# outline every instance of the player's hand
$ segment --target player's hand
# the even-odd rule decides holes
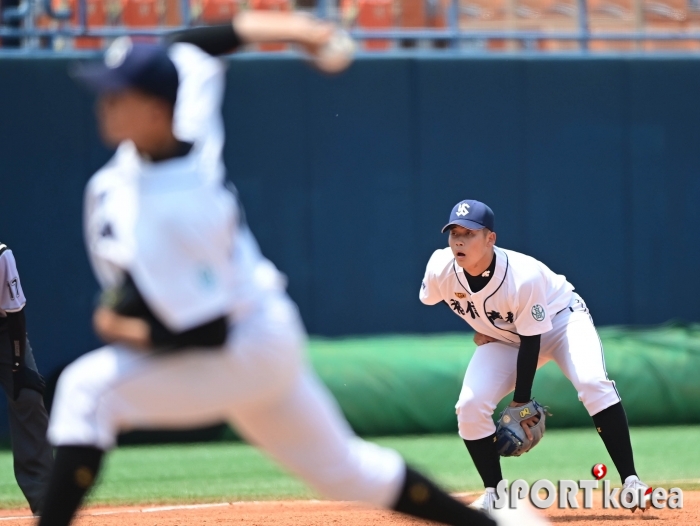
[[[304,50],[308,54],[312,57],[317,57],[320,51],[324,46],[328,45],[337,28],[333,24],[308,16],[302,16],[299,22],[300,27],[298,37],[296,41]]]
[[[303,28],[299,37],[296,41],[311,60],[316,68],[326,73],[337,73],[346,69],[352,62],[356,47],[355,43],[347,32],[330,23],[309,17],[301,24]]]
[[[95,311],[93,317],[93,326],[96,333],[102,340],[108,343],[122,343],[138,350],[150,350],[151,346],[150,333],[150,328],[144,320],[137,318],[124,316],[120,315],[108,308],[104,307],[98,307]]]
[[[289,42],[298,45],[308,56],[317,68],[327,73],[337,73],[347,68],[352,61],[355,50],[355,43],[349,35],[334,24],[315,18],[304,13],[294,12],[290,13],[266,11],[245,11],[235,17],[232,22],[235,32],[247,43],[276,42]]]
[[[489,343],[498,341],[496,339],[486,335],[476,332],[473,339],[476,345],[479,346]]]
[[[524,430],[525,434],[529,440],[533,440],[532,434],[529,427],[534,427],[539,421],[539,415],[533,415],[533,416],[521,422],[521,426]],[[509,405],[509,407],[518,407],[526,405],[528,403],[523,403],[512,401]]]

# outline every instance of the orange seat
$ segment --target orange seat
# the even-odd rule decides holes
[[[103,27],[107,25],[108,17],[108,9],[107,2],[103,0],[86,0],[86,21],[88,28]],[[70,22],[72,26],[79,27],[79,6],[77,0],[55,0],[51,3],[54,10],[59,11],[69,9],[73,12]],[[77,37],[73,41],[73,47],[76,49],[101,49],[103,45],[103,40],[99,38]]]
[[[398,21],[400,27],[407,28],[420,28],[429,26],[425,0],[400,0],[399,8]]]
[[[279,11],[292,11],[291,0],[250,0],[249,7],[254,10]],[[286,49],[287,45],[283,43],[271,43],[267,44],[259,44],[258,49],[262,51],[281,51]]]
[[[236,0],[201,0],[201,11],[200,18],[202,22],[211,23],[230,21],[239,11],[239,2]]]
[[[687,31],[692,25],[692,12],[690,12],[688,2],[684,0],[644,0],[644,13],[645,29],[649,32],[677,33]],[[697,41],[668,40],[664,41],[658,40],[654,41],[645,41],[644,50],[698,50],[699,46]]]
[[[122,0],[121,21],[124,26],[131,27],[156,27],[160,24],[161,12],[158,0]]]
[[[179,26],[182,24],[181,9],[181,0],[162,0],[162,7],[163,11],[162,16],[162,23],[166,26]],[[191,0],[191,11],[195,11],[195,0]]]
[[[632,0],[588,0],[588,12],[589,28],[593,34],[602,32],[615,33],[631,33],[642,21],[637,21],[634,6]],[[633,41],[590,40],[589,49],[593,51],[632,51],[638,48],[638,44]]]
[[[37,29],[44,29],[54,31],[59,28],[59,23],[57,20],[53,19],[46,14],[43,9],[39,9],[35,14],[34,24]],[[48,47],[46,40],[42,39],[41,48]],[[51,41],[50,36],[47,42]],[[53,9],[56,9],[55,5]],[[1,45],[1,38],[0,43]]]
[[[391,29],[394,25],[393,0],[343,0],[341,7],[343,18],[347,21],[353,21],[356,26],[363,29],[375,30],[382,29]],[[363,45],[366,50],[381,50],[388,49],[391,44],[389,40],[365,40]],[[420,13],[415,11],[409,15],[413,18],[410,22],[415,23],[421,21],[418,17],[424,17]]]

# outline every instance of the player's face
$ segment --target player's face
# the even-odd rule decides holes
[[[135,90],[126,90],[118,93],[105,93],[99,97],[97,107],[97,113],[101,136],[106,145],[114,147],[124,140],[132,140],[137,146],[148,145],[158,141],[163,132],[165,126],[169,126],[167,119],[168,113],[166,104],[155,98]]]
[[[485,260],[487,265],[491,263],[491,255],[495,241],[496,234],[487,229],[473,230],[459,226],[452,226],[449,232],[449,245],[452,251],[456,261],[459,266],[466,269],[479,269]]]

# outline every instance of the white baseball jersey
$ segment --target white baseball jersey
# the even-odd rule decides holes
[[[219,61],[190,44],[174,44],[169,52],[181,79],[174,119],[180,138],[194,144],[189,155],[155,163],[141,157],[132,142],[126,141],[120,145],[112,159],[90,179],[86,190],[84,224],[88,251],[97,279],[104,289],[121,283],[124,272],[129,272],[145,300],[161,321],[173,331],[180,332],[225,315],[237,316],[257,302],[264,301],[264,291],[284,289],[284,280],[274,266],[261,255],[256,242],[247,227],[240,224],[240,211],[234,195],[220,183],[224,174],[221,156],[223,133],[220,112],[224,70]]]
[[[127,271],[154,314],[173,332],[180,332],[227,314],[233,323],[222,349],[186,350],[166,355],[150,355],[119,344],[108,345],[81,357],[62,373],[57,386],[48,435],[54,446],[87,445],[105,450],[115,447],[117,433],[140,428],[189,428],[225,421],[236,427],[243,437],[262,448],[323,495],[339,500],[357,500],[384,507],[392,506],[404,481],[405,465],[397,453],[357,439],[330,395],[312,371],[305,356],[305,333],[295,305],[286,296],[283,277],[261,253],[249,229],[241,222],[238,201],[222,183],[224,173],[221,152],[224,137],[220,109],[224,78],[221,63],[190,44],[173,44],[169,54],[178,69],[180,84],[174,118],[175,136],[195,145],[187,156],[152,163],[140,157],[131,141],[121,144],[111,161],[91,178],[86,190],[84,226],[90,260],[102,288],[118,285]]]
[[[2,287],[0,290],[0,316],[4,318],[7,312],[17,312],[23,309],[26,303],[26,299],[21,285],[14,256],[11,250],[5,245],[0,242],[0,284]]]
[[[186,142],[197,143],[202,152],[203,157],[210,160],[213,165],[201,175],[211,178],[215,182],[223,181],[225,174],[225,169],[221,157],[225,138],[223,121],[221,110],[225,88],[225,66],[223,62],[209,55],[194,45],[183,43],[176,43],[169,47],[169,56],[178,71],[179,85],[174,113],[173,132],[178,139]]]
[[[463,269],[457,265],[451,249],[447,247],[434,252],[427,265],[425,276],[421,285],[420,298],[424,304],[432,305],[444,301],[476,331],[501,341],[516,343],[520,341],[519,335],[528,336],[542,334],[552,330],[552,318],[571,303],[574,287],[562,276],[554,273],[545,265],[532,257],[516,252],[494,247],[497,259],[493,277],[483,289],[475,293],[471,291]]]

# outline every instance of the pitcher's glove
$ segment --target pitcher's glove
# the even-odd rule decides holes
[[[541,440],[545,430],[546,409],[536,401],[532,400],[525,405],[514,407],[505,407],[497,423],[496,435],[497,441],[497,450],[501,456],[519,456],[533,448]],[[539,420],[533,427],[529,427],[533,440],[529,439],[521,425],[521,422],[539,414]]]

